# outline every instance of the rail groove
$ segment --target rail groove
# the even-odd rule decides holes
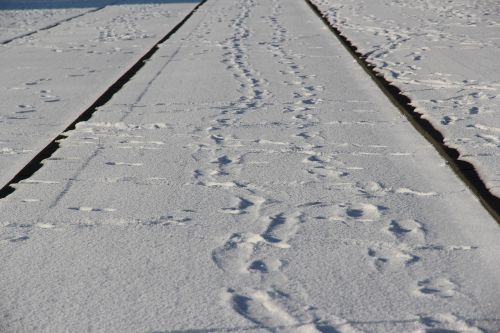
[[[441,132],[437,129],[417,111],[415,107],[411,105],[411,99],[402,92],[397,86],[386,80],[382,74],[378,72],[373,64],[369,63],[366,56],[359,52],[357,47],[336,27],[331,24],[326,17],[316,5],[309,0],[304,0],[315,13],[338,39],[341,43],[354,58],[357,62],[372,79],[380,89],[410,122],[416,130],[424,136],[435,148],[456,174],[477,197],[483,206],[500,225],[500,199],[491,193],[475,168],[471,163],[460,159],[460,154],[457,149],[447,146],[444,141],[444,137]]]
[[[108,102],[125,84],[131,80],[134,76],[159,49],[159,45],[165,42],[183,26],[189,19],[207,0],[203,0],[196,5],[182,20],[163,37],[116,81],[111,85],[86,109],[53,140],[46,146],[30,161],[8,182],[0,189],[0,199],[5,198],[16,190],[12,185],[30,177],[43,166],[43,161],[52,156],[60,147],[59,141],[65,138],[65,133],[74,129],[78,123],[89,120],[94,112],[101,106]]]

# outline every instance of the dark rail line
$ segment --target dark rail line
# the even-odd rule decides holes
[[[191,11],[171,30],[163,37],[146,53],[115,82],[107,88],[105,92],[98,98],[85,110],[60,134],[54,139],[44,148],[30,161],[6,184],[0,190],[0,199],[4,198],[16,190],[12,185],[30,177],[43,166],[43,161],[52,156],[60,147],[59,141],[65,138],[65,133],[71,130],[75,129],[77,123],[89,120],[94,112],[101,106],[108,102],[124,85],[132,79],[135,75],[153,55],[159,49],[159,45],[163,43],[167,40],[183,26],[187,21],[207,0],[203,0]]]
[[[375,70],[375,66],[367,61],[367,57],[357,50],[359,49],[346,37],[342,33],[338,28],[332,25],[316,5],[309,0],[305,0],[308,5],[341,42],[341,43],[389,99],[409,121],[419,133],[420,133],[429,141],[447,162],[460,179],[467,185],[478,198],[481,203],[497,222],[500,224],[500,199],[491,193],[473,165],[467,161],[461,160],[459,151],[446,145],[442,133],[437,129],[427,120],[423,118],[421,113],[417,112],[415,107],[411,105],[411,99],[407,96],[395,85],[385,79],[383,75]]]

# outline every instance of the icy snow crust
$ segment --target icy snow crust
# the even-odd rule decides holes
[[[500,307],[499,228],[423,137],[405,120],[303,1],[276,0],[209,0],[172,38],[165,43],[139,73],[88,121],[80,123],[39,171],[16,186],[17,190],[0,202],[1,331],[34,332],[465,332],[498,332]]]
[[[333,24],[347,37],[389,81],[394,83],[413,101],[418,112],[422,114],[444,135],[446,145],[458,149],[461,159],[471,162],[493,194],[500,197],[500,99],[500,2],[492,0],[472,1],[465,0],[453,1],[429,0],[405,1],[371,0],[312,0]]]
[[[0,112],[0,187],[2,187],[43,148],[70,124],[87,108],[113,83],[194,8],[196,3],[186,3],[130,5],[112,5],[27,37],[17,39],[8,44],[0,46],[0,99],[3,103]]]

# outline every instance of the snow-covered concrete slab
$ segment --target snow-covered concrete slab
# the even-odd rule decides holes
[[[446,144],[458,150],[461,159],[472,163],[494,195],[500,196],[500,110],[500,64],[500,3],[496,1],[453,1],[431,0],[409,1],[367,0],[313,0],[328,18],[368,59],[385,78],[395,84],[414,101],[414,106],[444,135]]]
[[[83,14],[91,11],[96,8],[46,9],[24,10],[5,10],[0,7],[0,45],[18,37],[26,35],[51,26],[58,23]]]
[[[88,121],[78,124],[51,159],[32,177],[22,182],[12,194],[0,202],[1,317],[6,331],[204,332],[477,332],[498,330],[500,285],[498,264],[500,229],[423,137],[405,120],[303,1],[265,0],[216,0],[207,2],[156,54],[129,83]]]
[[[88,0],[84,1],[72,0],[4,0],[0,2],[0,44],[6,43],[16,38],[30,34],[42,29],[47,29],[62,22],[99,9],[109,4],[120,2],[111,0]]]
[[[67,127],[113,83],[192,10],[198,2],[180,2],[121,5],[112,5],[27,37],[15,40],[8,44],[0,46],[0,97],[2,104],[0,111],[0,187],[2,187],[29,161],[44,147]]]

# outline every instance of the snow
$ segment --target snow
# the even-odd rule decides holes
[[[0,63],[9,65],[0,67],[0,97],[2,104],[0,116],[0,183],[2,187],[29,161],[44,147],[66,128],[86,109],[113,83],[144,54],[179,22],[197,3],[186,3],[127,5],[113,5],[61,24],[51,29],[41,31],[33,35],[16,40],[0,47]]]
[[[88,9],[62,9],[58,10],[32,10],[28,11],[24,10],[2,10],[0,13],[0,43],[5,43],[11,40],[50,26],[89,11]]]
[[[304,1],[262,0],[209,0],[163,45],[137,74],[112,99],[60,141],[61,146],[33,176],[15,185],[16,191],[0,201],[0,307],[2,331],[209,332],[498,332],[500,286],[498,260],[500,231],[496,223],[434,149],[394,107]]]
[[[65,21],[72,19],[91,12],[111,3],[111,0],[90,0],[85,1],[69,0],[53,0],[49,1],[21,0],[3,0],[0,4],[0,44],[6,43],[23,36],[31,34],[42,29],[46,29]],[[112,2],[117,4],[117,1]]]
[[[500,120],[499,111],[500,79],[500,3],[494,0],[476,1],[441,1],[429,0],[407,1],[369,0],[313,0],[333,25],[339,29],[367,58],[386,79],[396,84],[413,102],[418,111],[443,134],[447,145],[458,150],[461,159],[472,163],[491,192],[500,197],[500,170],[498,160],[500,156]]]

